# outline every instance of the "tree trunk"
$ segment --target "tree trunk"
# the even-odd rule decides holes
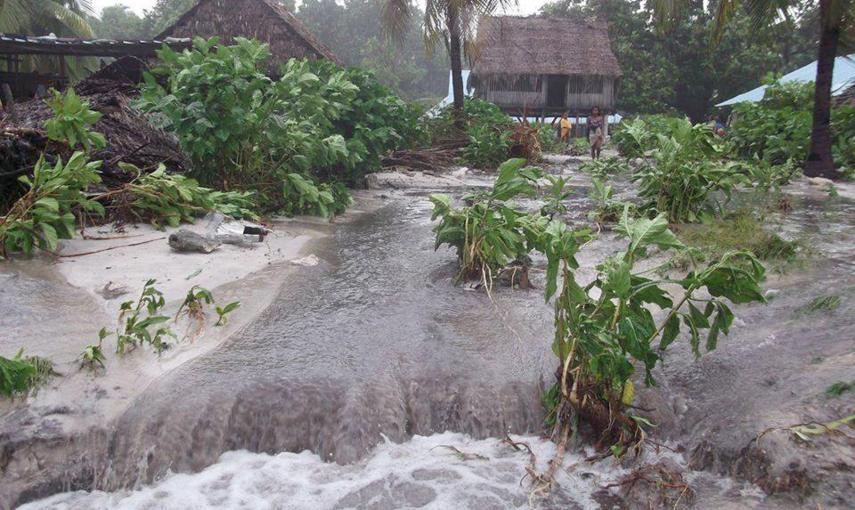
[[[449,50],[453,96],[453,115],[455,127],[461,130],[465,128],[463,111],[464,105],[464,90],[462,74],[462,45],[460,33],[459,18],[457,10],[453,7],[449,7],[447,13],[447,19],[449,31]]]
[[[834,63],[837,52],[840,33],[839,20],[832,19],[832,0],[820,0],[821,35],[818,54],[813,113],[813,122],[809,152],[805,165],[804,172],[806,176],[833,178],[837,176],[832,155],[832,139],[830,127],[831,105],[831,89]]]

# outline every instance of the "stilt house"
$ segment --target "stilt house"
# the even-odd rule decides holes
[[[538,17],[491,16],[480,19],[477,38],[477,54],[473,60],[472,73],[470,79],[477,97],[493,102],[511,114],[521,114],[524,109],[530,116],[557,115],[567,111],[574,115],[588,113],[593,106],[598,106],[605,112],[613,111],[621,72],[618,62],[611,49],[607,21],[597,19],[582,20],[556,17]]]

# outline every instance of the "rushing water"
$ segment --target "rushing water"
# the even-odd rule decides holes
[[[114,427],[105,458],[100,460],[88,492],[68,492],[28,505],[27,509],[280,508],[290,509],[385,508],[481,509],[528,508],[531,489],[526,473],[529,455],[500,441],[508,432],[531,447],[541,471],[554,452],[554,444],[535,435],[542,430],[541,388],[551,378],[551,310],[538,291],[495,290],[491,295],[450,285],[455,271],[454,253],[444,248],[434,253],[428,203],[420,193],[391,199],[386,206],[337,227],[334,234],[313,247],[322,264],[288,278],[275,301],[258,319],[216,350],[170,373],[142,393]],[[706,434],[709,408],[725,414],[735,409],[732,396],[762,383],[763,374],[740,368],[745,384],[727,386],[734,374],[721,372],[728,366],[754,362],[745,349],[755,350],[796,303],[794,296],[775,300],[768,310],[752,307],[737,314],[763,327],[737,329],[717,360],[695,368],[689,355],[671,362],[667,385],[671,394],[685,394],[690,408],[675,411],[675,425],[665,427],[675,438]],[[626,468],[611,460],[587,462],[583,452],[568,454],[551,499],[535,503],[540,508],[617,508],[646,506],[655,500],[624,492],[618,483],[633,467],[665,461],[685,471],[683,456],[664,449]],[[832,208],[799,198],[797,213],[768,218],[784,236],[804,238],[826,258],[810,270],[811,293],[851,285],[852,253],[840,249],[839,238],[852,239],[852,202],[840,201]],[[786,502],[768,503],[756,489],[696,471],[687,478],[703,503],[698,508],[786,508]],[[583,266],[616,249],[609,234],[582,254]],[[580,197],[571,202],[571,219],[583,219],[587,203]],[[751,408],[734,434],[745,432],[760,409]],[[805,277],[778,281],[780,289],[807,285]],[[760,356],[770,371],[781,365],[773,352]],[[826,320],[832,331],[843,331],[846,323],[840,317]]]

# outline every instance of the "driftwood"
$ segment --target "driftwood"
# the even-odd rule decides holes
[[[417,170],[433,170],[440,168],[452,166],[459,155],[460,149],[466,145],[465,140],[454,140],[431,147],[427,148],[410,149],[395,151],[382,159],[381,163],[383,167],[402,167]]]

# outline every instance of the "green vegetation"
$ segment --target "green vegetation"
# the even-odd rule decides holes
[[[103,149],[106,144],[105,138],[101,133],[95,132],[90,129],[102,116],[102,114],[89,109],[89,104],[78,97],[73,88],[68,88],[64,95],[54,89],[50,90],[51,96],[46,101],[55,116],[44,123],[49,139],[65,143],[72,148],[76,148],[79,144],[87,154],[93,149]]]
[[[679,238],[686,244],[700,249],[694,256],[709,260],[719,257],[728,251],[743,250],[751,252],[759,259],[764,261],[791,262],[799,255],[800,246],[798,242],[784,240],[778,235],[764,229],[761,223],[754,214],[746,210],[739,210],[707,223],[681,225],[676,231]]]
[[[657,134],[654,147],[651,152],[653,160],[642,164],[633,176],[633,181],[639,182],[639,195],[646,200],[643,207],[651,211],[665,213],[669,223],[696,222],[713,216],[720,211],[721,205],[718,195],[723,195],[728,200],[735,185],[748,182],[746,178],[738,172],[738,166],[732,163],[722,163],[718,161],[725,149],[706,125],[693,125],[686,119],[673,119],[670,123],[670,135]]]
[[[464,119],[464,133],[468,142],[462,153],[462,163],[479,168],[494,168],[507,159],[511,144],[511,136],[513,132],[514,121],[497,106],[492,103],[479,99],[466,97],[464,105],[463,115]],[[449,105],[440,111],[436,117],[426,121],[426,129],[430,134],[431,142],[438,143],[448,139],[455,138],[457,131],[454,125],[454,115],[453,108]]]
[[[841,297],[838,295],[825,295],[823,296],[818,296],[796,310],[794,314],[798,317],[818,313],[831,313],[838,309],[841,303]]]
[[[165,341],[166,336],[175,338],[175,334],[164,325],[170,317],[159,314],[166,303],[162,293],[155,288],[156,279],[150,279],[145,284],[140,296],[137,301],[126,301],[121,304],[119,318],[120,326],[116,333],[117,339],[117,354],[124,354],[128,351],[142,345],[149,345],[159,354],[168,347]],[[99,334],[100,340],[103,340],[103,336]]]
[[[31,392],[35,391],[53,377],[57,375],[51,361],[45,358],[37,356],[24,356],[22,349],[11,359],[0,356],[0,394],[7,397],[26,396]]]
[[[228,192],[218,191],[202,186],[194,179],[181,175],[167,173],[162,164],[154,171],[147,174],[131,164],[120,164],[121,168],[130,175],[137,175],[131,181],[119,188],[100,195],[99,199],[111,198],[112,202],[108,209],[112,215],[135,221],[145,221],[159,227],[168,226],[177,227],[181,222],[192,223],[199,216],[209,211],[215,210],[236,218],[257,219],[258,215],[254,212],[253,193],[232,191]]]
[[[83,152],[75,152],[65,165],[59,158],[54,165],[48,164],[42,156],[33,169],[33,177],[21,176],[18,180],[27,187],[28,191],[14,203],[6,215],[0,218],[0,255],[6,257],[9,251],[22,251],[26,254],[31,253],[34,247],[49,251],[56,251],[58,239],[67,239],[73,236],[75,225],[74,210],[103,215],[104,209],[101,204],[87,197],[84,192],[89,186],[100,182],[99,169],[101,162],[88,162]]]
[[[527,213],[515,209],[510,201],[516,197],[525,196],[534,197],[537,191],[537,180],[543,175],[539,169],[526,167],[524,159],[512,159],[499,166],[499,174],[491,191],[468,194],[462,198],[468,205],[454,209],[450,196],[438,194],[431,195],[430,200],[434,205],[432,220],[441,219],[434,230],[436,234],[436,248],[446,244],[456,249],[460,266],[456,281],[472,278],[480,278],[487,288],[492,287],[492,281],[499,269],[516,260],[523,260],[533,248],[536,237],[548,219],[537,213]]]
[[[667,219],[663,213],[653,219],[642,218],[633,220],[625,213],[617,229],[629,242],[624,252],[607,258],[597,266],[598,275],[594,281],[583,287],[577,283],[573,272],[578,266],[575,256],[584,235],[570,230],[562,223],[551,221],[537,245],[548,257],[546,300],[555,296],[555,335],[553,350],[560,360],[559,374],[555,385],[546,396],[550,420],[560,425],[562,440],[566,441],[572,425],[582,418],[603,434],[601,444],[612,444],[612,452],[622,452],[630,445],[638,445],[643,437],[638,421],[624,414],[634,392],[630,378],[635,371],[634,360],[644,364],[646,384],[655,384],[652,371],[666,349],[678,338],[682,324],[688,332],[691,349],[697,357],[701,354],[702,332],[706,332],[705,351],[715,350],[720,332],[727,335],[734,316],[726,303],[764,302],[758,283],[764,277],[764,268],[751,253],[744,251],[729,252],[702,268],[694,268],[683,277],[654,280],[633,272],[635,262],[644,256],[648,247],[656,245],[661,249],[687,249],[668,228]],[[663,284],[678,284],[683,295],[675,303],[663,288]],[[651,305],[665,311],[664,320],[657,322],[650,310]],[[696,296],[703,288],[711,298]]]
[[[589,173],[596,178],[605,179],[611,176],[628,172],[631,168],[624,160],[614,157],[606,157],[593,160],[589,160],[580,165],[580,170],[584,172]]]
[[[831,398],[841,396],[844,392],[855,391],[855,381],[850,383],[839,381],[829,386],[826,390],[826,395]]]
[[[588,214],[589,219],[599,224],[616,223],[621,217],[624,211],[627,211],[630,217],[637,217],[638,213],[637,208],[634,204],[613,200],[613,190],[611,185],[608,185],[598,178],[594,177],[592,180],[592,188],[588,196],[595,202],[595,206]]]
[[[273,81],[266,76],[270,52],[266,45],[239,38],[234,46],[220,45],[215,37],[207,41],[196,38],[193,50],[178,54],[166,48],[158,52],[162,62],[153,73],[166,79],[167,85],[162,88],[152,75],[147,75],[139,104],[143,109],[161,116],[167,129],[175,133],[193,163],[193,176],[202,183],[254,192],[262,211],[302,212],[306,208],[320,211],[341,209],[328,202],[319,207],[317,194],[308,186],[293,186],[292,174],[298,174],[316,186],[337,181],[354,182],[367,172],[377,168],[381,154],[411,143],[418,136],[417,111],[380,85],[366,72],[355,70],[344,71],[327,62],[290,61],[281,67],[279,80]],[[310,206],[291,206],[294,196],[284,196],[287,191],[310,194],[303,201]],[[338,199],[335,204],[347,203]]]

